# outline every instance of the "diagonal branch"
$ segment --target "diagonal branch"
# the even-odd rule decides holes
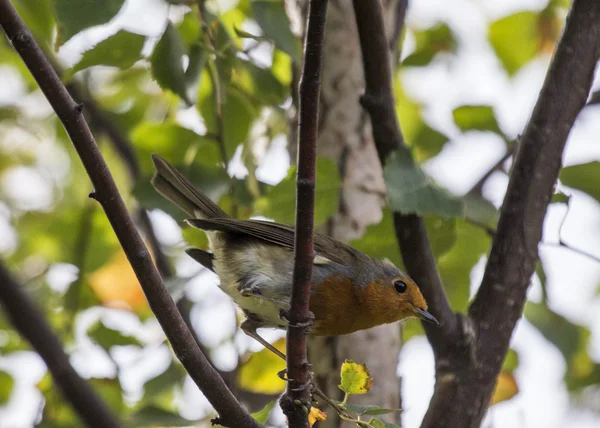
[[[177,356],[193,379],[219,414],[221,425],[259,427],[258,423],[244,410],[201,352],[165,287],[148,251],[134,225],[105,162],[82,115],[83,106],[74,102],[49,62],[35,41],[32,35],[8,0],[0,0],[0,23],[2,28],[30,71],[63,124],[77,151],[95,188],[92,196],[100,202],[141,284],[150,306],[166,334]]]
[[[541,238],[544,218],[561,165],[562,154],[570,131],[589,94],[596,64],[600,55],[600,3],[595,0],[574,0],[564,32],[550,66],[531,118],[520,141],[491,250],[481,286],[469,310],[477,338],[474,362],[465,365],[456,360],[450,369],[437,375],[437,382],[431,402],[421,427],[476,427],[480,425],[487,409],[516,324],[522,314],[528,287],[538,259],[538,245]]]
[[[299,120],[297,170],[296,221],[294,253],[293,285],[290,311],[286,314],[289,321],[286,344],[287,352],[287,369],[289,380],[287,391],[281,401],[281,405],[288,418],[290,428],[308,427],[306,408],[310,408],[311,397],[310,376],[310,366],[307,360],[306,335],[311,324],[313,316],[309,308],[314,252],[314,217],[318,128],[318,114],[324,37],[328,0],[310,0],[309,7],[307,29],[304,53],[304,63],[299,88]]]
[[[60,389],[65,397],[86,424],[91,427],[117,427],[121,425],[89,384],[81,378],[69,363],[69,358],[65,353],[59,340],[47,323],[39,309],[35,305],[31,299],[0,262],[0,303],[11,322],[23,338],[27,340],[43,359],[52,375],[56,384]]]
[[[475,321],[482,326],[481,339],[486,341],[493,337],[494,344],[488,351],[500,350],[507,345],[515,323],[521,315],[527,289],[538,258],[538,245],[541,239],[543,222],[559,172],[566,140],[578,114],[585,105],[592,84],[595,67],[600,54],[600,3],[594,0],[575,0],[568,18],[565,30],[550,67],[531,118],[521,140],[501,212],[492,248],[481,286],[469,311]]]
[[[382,166],[390,154],[405,144],[397,119],[393,94],[390,58],[387,39],[385,34],[382,7],[379,0],[353,0],[362,53],[366,87],[361,103],[370,115],[375,143]],[[458,333],[458,318],[452,311],[436,268],[435,259],[426,232],[424,222],[420,216],[394,212],[394,222],[397,239],[401,248],[403,260],[409,274],[419,285],[432,313],[440,321],[440,327],[422,323],[428,337],[437,355],[444,346],[451,346]]]

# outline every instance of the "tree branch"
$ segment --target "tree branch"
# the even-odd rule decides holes
[[[454,370],[453,377],[445,381],[438,380],[430,406],[423,422],[423,427],[478,427],[487,409],[515,326],[522,314],[528,287],[538,259],[538,245],[541,238],[544,218],[561,165],[562,155],[567,138],[577,116],[585,104],[591,87],[595,67],[600,55],[600,3],[594,0],[574,0],[565,29],[556,51],[530,120],[521,139],[501,212],[496,234],[480,288],[469,309],[477,334],[476,363]]]
[[[91,196],[100,202],[141,284],[150,306],[166,334],[177,356],[193,379],[219,414],[221,425],[259,427],[258,423],[244,410],[201,352],[167,291],[146,247],[136,229],[104,160],[82,115],[83,105],[75,103],[12,5],[9,0],[0,0],[0,25],[30,71],[63,124],[77,151],[96,190]]]
[[[405,144],[396,115],[392,84],[391,65],[380,0],[353,0],[362,53],[366,87],[361,103],[368,112],[371,118],[374,140],[382,167],[390,153],[400,148]],[[427,236],[423,219],[419,216],[394,212],[394,222],[397,239],[401,248],[403,260],[409,274],[419,285],[432,313],[440,322],[440,326],[424,323],[422,324],[437,356],[447,346],[455,346],[459,328],[458,319],[451,308],[438,274],[433,253]]]
[[[507,343],[525,301],[525,294],[538,259],[538,244],[541,238],[544,218],[561,165],[562,155],[567,138],[578,114],[584,106],[591,87],[596,63],[600,55],[600,3],[593,0],[575,0],[572,7],[563,36],[559,43],[531,118],[523,135],[502,208],[494,242],[481,286],[470,308],[471,315],[482,327],[491,322],[489,328],[482,328],[482,338],[493,335],[496,348],[499,339]]]
[[[318,111],[321,81],[322,55],[328,0],[310,0],[304,54],[304,64],[299,89],[299,119],[297,171],[296,224],[293,281],[291,307],[287,314],[288,324],[286,347],[287,351],[287,371],[289,379],[287,391],[281,400],[281,405],[288,419],[289,426],[293,428],[308,427],[307,410],[311,405],[310,366],[307,360],[306,335],[312,323],[313,315],[309,309],[314,251],[313,235],[316,176],[316,165],[318,134]]]
[[[15,281],[0,260],[0,302],[11,322],[23,338],[28,341],[45,362],[57,385],[67,400],[85,423],[91,427],[117,427],[121,425],[89,384],[84,381],[71,366],[59,340],[47,323],[42,314],[24,290],[22,286]]]

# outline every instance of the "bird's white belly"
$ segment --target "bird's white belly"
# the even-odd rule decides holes
[[[238,284],[235,279],[225,268],[222,274],[217,266],[216,272],[220,278],[220,283],[219,287],[242,309],[251,313],[270,327],[277,328],[279,327],[284,328],[286,323],[281,319],[280,315],[281,309],[287,309],[284,305],[280,305],[264,299],[259,296],[247,296],[243,295],[238,288]],[[263,289],[263,287],[258,286],[259,289]]]

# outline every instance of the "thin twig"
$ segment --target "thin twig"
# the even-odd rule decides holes
[[[501,170],[505,162],[513,156],[517,149],[518,143],[519,142],[515,142],[508,148],[503,156],[480,178],[466,194],[467,195],[477,195],[481,196],[483,187],[489,178],[497,171]]]
[[[360,102],[370,115],[375,144],[382,167],[391,153],[405,145],[397,119],[393,94],[390,58],[387,39],[385,32],[382,7],[379,0],[353,0],[355,13],[363,59],[366,88]],[[454,346],[458,328],[456,316],[451,308],[438,274],[433,253],[426,232],[424,221],[420,216],[395,212],[393,216],[397,239],[402,250],[403,261],[410,275],[419,285],[427,301],[430,310],[440,323],[439,327],[426,323],[422,324],[437,355],[443,346]]]
[[[56,384],[85,424],[91,427],[117,427],[121,425],[93,389],[81,378],[69,363],[69,358],[64,351],[58,338],[51,329],[42,314],[24,290],[23,286],[16,282],[0,261],[0,303],[11,322],[22,337],[27,340],[43,359],[52,375]]]
[[[314,217],[316,174],[316,164],[318,133],[318,111],[321,81],[323,46],[328,0],[310,0],[309,7],[307,29],[304,52],[304,61],[299,90],[299,121],[297,166],[296,232],[294,250],[295,259],[294,264],[291,307],[286,316],[289,321],[286,340],[287,358],[288,388],[281,400],[281,406],[288,419],[288,423],[291,428],[299,428],[308,427],[307,412],[311,405],[311,389],[310,366],[307,360],[306,335],[314,317],[309,308],[314,251]]]
[[[563,248],[570,251],[585,257],[595,262],[600,264],[600,257],[584,250],[574,247],[561,240],[561,241],[557,243],[553,242],[541,242],[545,246],[550,246],[559,248]]]
[[[558,236],[559,238],[558,243],[548,242],[543,242],[541,243],[547,246],[553,246],[567,249],[577,254],[581,255],[590,259],[600,264],[600,257],[586,251],[574,247],[570,245],[565,242],[562,236],[562,230],[566,221],[569,212],[570,206],[569,204],[570,198],[568,203],[567,201],[567,211],[564,216],[560,224],[558,231]]]
[[[95,192],[91,196],[100,202],[142,287],[152,309],[173,347],[175,353],[193,379],[219,414],[221,425],[259,427],[258,423],[243,409],[202,353],[168,293],[144,243],[136,229],[107,166],[82,115],[83,105],[74,102],[46,57],[17,13],[9,0],[0,0],[0,23],[4,31],[30,71],[63,124],[77,151],[95,188]]]
[[[105,134],[112,145],[121,157],[127,168],[133,182],[137,181],[140,177],[139,161],[133,149],[133,145],[118,126],[107,118],[105,111],[100,107],[96,101],[87,91],[83,91],[76,82],[71,82],[66,86],[71,95],[77,100],[85,102],[86,108],[85,114],[94,130]],[[168,279],[174,276],[173,270],[165,254],[162,249],[155,232],[147,210],[139,208],[137,215],[138,221],[153,254],[156,265],[163,279]],[[240,390],[236,384],[237,374],[239,370],[239,364],[236,364],[236,369],[230,372],[224,372],[219,369],[210,363],[224,380],[228,388],[239,398],[244,398],[247,402],[257,403],[261,407],[274,397],[250,393]],[[204,346],[200,341],[191,322],[190,314],[192,302],[183,295],[177,302],[177,307],[196,342],[204,354],[208,355]],[[54,64],[56,70],[60,75],[60,69]]]

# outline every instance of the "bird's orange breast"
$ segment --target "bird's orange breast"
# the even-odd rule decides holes
[[[339,335],[351,333],[355,331],[366,329],[379,325],[393,322],[409,316],[394,304],[396,297],[395,291],[373,283],[363,287],[356,287],[352,285],[351,281],[340,274],[332,274],[321,283],[312,285],[314,290],[310,300],[310,309],[315,317],[312,329],[312,334],[319,336]]]

